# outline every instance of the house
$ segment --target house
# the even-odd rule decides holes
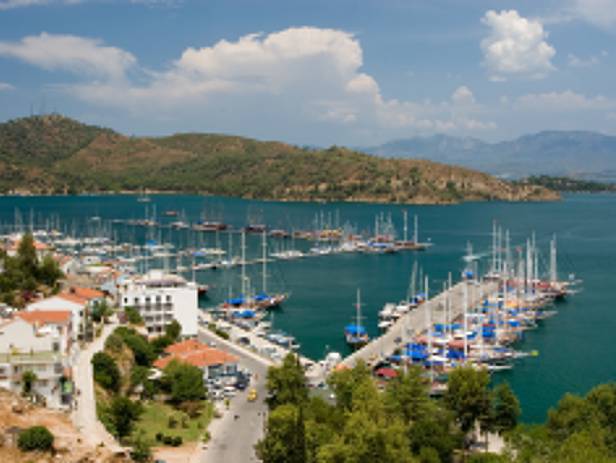
[[[163,356],[154,362],[154,367],[162,371],[169,363],[175,360],[195,366],[203,371],[204,380],[213,379],[223,376],[231,376],[237,374],[239,361],[238,357],[218,349],[199,342],[193,339],[189,339],[169,346],[165,349]]]
[[[139,312],[144,321],[148,334],[155,336],[164,333],[165,327],[175,320],[179,323],[182,329],[181,334],[185,337],[196,336],[198,331],[198,291],[196,283],[188,282],[180,276],[165,273],[160,270],[152,270],[145,275],[125,279],[119,289],[119,301],[122,308],[132,307]]]
[[[44,399],[46,405],[52,408],[66,408],[71,402],[72,383],[70,361],[72,350],[72,324],[70,311],[33,311],[29,312],[20,312],[11,319],[0,320],[0,387],[18,393],[22,391],[24,373],[29,371],[35,374],[36,378],[33,385],[33,392]]]
[[[89,321],[89,315],[96,304],[105,299],[104,293],[94,289],[82,287],[70,287],[70,288],[54,296],[30,303],[26,307],[26,311],[46,311],[69,310],[72,314],[71,318],[72,322],[72,334],[74,340],[81,340],[89,338],[91,334],[91,327]]]

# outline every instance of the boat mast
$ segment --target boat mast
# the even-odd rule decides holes
[[[360,323],[361,319],[361,313],[360,292],[360,288],[358,288],[357,291],[356,313],[356,319],[357,333],[359,334]]]
[[[414,244],[418,244],[419,240],[418,233],[419,235],[418,222],[418,216],[416,213],[414,216],[414,233],[413,238]]]
[[[550,242],[550,283],[557,283],[557,257],[556,238],[555,234]]]
[[[468,352],[468,329],[467,322],[468,300],[468,280],[465,278],[463,282],[463,318],[463,322],[464,336],[463,340],[464,342],[463,346],[464,350],[464,362],[466,363]]]
[[[262,290],[263,294],[267,294],[267,248],[266,233],[263,229],[262,238]]]
[[[492,253],[491,272],[489,272],[493,275],[496,271],[496,221],[493,221],[492,234]]]
[[[245,230],[242,230],[241,235],[241,256],[242,260],[241,265],[241,287],[242,297],[246,297],[246,237]]]
[[[531,292],[531,288],[533,275],[532,276],[533,266],[533,260],[532,253],[531,240],[527,238],[526,249],[526,288],[527,292]]]
[[[426,313],[428,320],[427,326],[428,338],[428,358],[430,362],[430,388],[432,388],[434,378],[433,365],[432,353],[433,349],[432,336],[432,321],[431,306],[427,301],[426,304]],[[428,300],[428,277],[426,276],[424,281],[426,297],[426,301]]]
[[[403,232],[403,239],[406,244],[408,237],[408,213],[406,209],[404,210],[403,211],[403,217],[404,221]]]

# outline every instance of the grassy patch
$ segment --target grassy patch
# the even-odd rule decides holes
[[[201,414],[195,418],[190,418],[189,415],[166,404],[158,402],[144,402],[144,410],[134,429],[136,433],[143,431],[147,439],[155,443],[157,433],[173,436],[181,436],[184,442],[194,442],[202,438],[213,415],[212,405],[204,400]]]

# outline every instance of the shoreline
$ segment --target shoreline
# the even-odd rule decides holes
[[[450,201],[442,200],[428,201],[424,200],[403,202],[389,201],[376,199],[356,198],[330,200],[322,199],[276,198],[262,198],[224,195],[202,192],[189,192],[178,190],[149,190],[145,192],[137,190],[123,190],[111,192],[87,192],[72,194],[23,192],[5,193],[0,194],[0,197],[16,198],[21,197],[25,198],[40,197],[93,197],[116,196],[134,196],[147,195],[170,196],[177,195],[211,197],[279,203],[320,204],[362,204],[385,205],[414,206],[452,206],[471,203],[550,203],[562,201],[562,193],[580,193],[584,192],[564,192],[554,191],[556,197],[511,199],[495,198],[475,198],[457,201]],[[589,192],[593,194],[602,192]],[[616,193],[609,191],[605,193]]]

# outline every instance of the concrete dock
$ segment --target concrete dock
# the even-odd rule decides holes
[[[361,360],[367,363],[371,363],[390,354],[397,348],[411,341],[412,337],[426,332],[430,323],[443,323],[445,319],[445,310],[448,296],[450,307],[448,317],[449,321],[461,320],[464,310],[464,287],[467,285],[468,310],[475,307],[487,296],[495,293],[498,289],[498,281],[490,281],[476,282],[472,281],[463,281],[453,286],[447,291],[442,292],[402,316],[391,326],[387,332],[371,341],[360,349],[343,359],[342,365],[352,368]]]

